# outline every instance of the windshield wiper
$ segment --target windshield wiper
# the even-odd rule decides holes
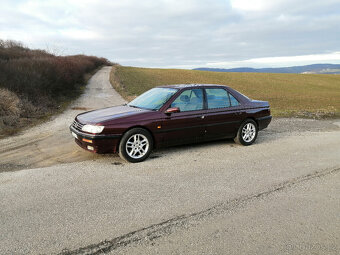
[[[138,106],[128,104],[129,107],[137,108],[141,108],[140,107],[136,107]]]

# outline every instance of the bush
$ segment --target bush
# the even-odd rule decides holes
[[[4,130],[5,128],[6,127],[11,126],[15,126],[20,116],[20,100],[16,94],[6,89],[4,89],[0,88],[0,132]]]
[[[36,115],[36,109],[39,109],[39,115],[43,116],[58,108],[59,105],[76,97],[79,93],[79,89],[85,82],[84,77],[86,73],[90,73],[100,66],[112,64],[106,59],[93,56],[78,55],[72,56],[56,56],[43,50],[32,50],[26,47],[21,43],[13,41],[6,41],[0,40],[0,74],[1,104],[0,117],[13,110],[13,105],[8,101],[2,101],[6,95],[10,95],[10,98],[17,97],[19,101],[24,102],[30,110],[28,110],[23,107],[19,115]]]

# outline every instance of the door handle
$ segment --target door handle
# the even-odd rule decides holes
[[[206,117],[203,115],[197,118],[203,119]]]

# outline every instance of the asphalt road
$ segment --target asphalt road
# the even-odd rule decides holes
[[[239,146],[228,140],[202,144],[177,147],[155,151],[147,161],[137,164],[124,163],[117,155],[98,156],[77,148],[69,134],[68,127],[76,113],[84,109],[103,107],[124,102],[108,83],[109,68],[104,68],[91,79],[84,95],[67,111],[49,122],[7,139],[0,140],[0,254],[166,254],[340,254],[340,120],[323,121],[296,119],[275,119],[268,129],[260,133],[256,144],[248,147]]]

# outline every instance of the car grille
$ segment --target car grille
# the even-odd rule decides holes
[[[82,130],[82,127],[85,125],[78,122],[79,121],[74,120],[72,124],[73,127],[78,130]]]

